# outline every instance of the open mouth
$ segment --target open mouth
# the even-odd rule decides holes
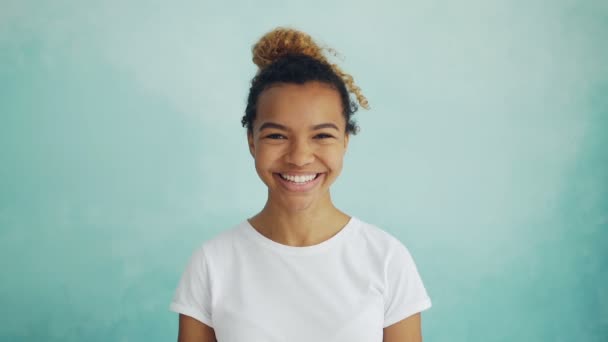
[[[305,175],[292,175],[280,173],[278,175],[284,180],[288,181],[295,184],[304,184],[312,182],[319,177],[320,173],[311,174]]]

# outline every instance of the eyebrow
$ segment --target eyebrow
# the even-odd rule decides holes
[[[262,131],[264,129],[268,129],[272,128],[286,131],[290,130],[285,126],[277,123],[271,122],[265,122],[259,127],[258,131]],[[339,131],[339,129],[335,124],[331,123],[321,123],[323,124],[319,124],[311,126],[311,130],[317,130],[327,128],[331,128],[336,130]]]

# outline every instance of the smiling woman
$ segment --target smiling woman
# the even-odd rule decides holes
[[[259,176],[268,188],[269,204],[280,208],[278,212],[289,212],[291,217],[304,214],[306,209],[326,211],[332,207],[329,195],[329,188],[341,171],[343,158],[348,142],[348,136],[345,132],[345,121],[342,115],[340,98],[335,89],[320,82],[312,81],[302,84],[285,84],[271,87],[262,93],[258,102],[258,116],[248,137],[250,151],[255,160],[256,169]],[[259,228],[269,226],[259,221]]]
[[[203,244],[194,253],[180,281],[170,308],[180,314],[178,341],[213,341],[230,342],[253,341],[408,342],[421,341],[420,312],[432,306],[409,250],[397,239],[385,231],[339,210],[332,202],[330,188],[341,172],[350,137],[358,131],[352,116],[358,108],[348,93],[353,93],[362,107],[368,108],[367,101],[350,76],[328,62],[320,49],[307,34],[293,29],[277,28],[261,38],[253,48],[253,60],[260,69],[253,79],[242,124],[247,128],[247,142],[257,173],[268,189],[267,201],[260,212]]]

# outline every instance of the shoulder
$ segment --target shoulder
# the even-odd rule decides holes
[[[395,275],[395,272],[401,272],[405,271],[410,272],[416,268],[414,259],[408,248],[400,239],[388,231],[381,228],[376,225],[359,220],[358,229],[358,235],[363,242],[361,246],[366,252],[364,254],[374,260],[375,267],[382,271],[385,279]]]
[[[407,249],[402,241],[388,231],[374,224],[369,223],[357,218],[356,217],[359,236],[364,239],[370,248],[379,249],[385,252],[385,254],[391,254],[402,251]]]
[[[242,238],[244,231],[246,227],[246,221],[244,220],[236,224],[235,224],[224,230],[218,233],[214,236],[207,240],[203,242],[201,247],[208,250],[226,247],[233,244],[237,241]]]
[[[228,229],[222,231],[200,243],[193,253],[193,258],[207,261],[220,260],[231,253],[240,249],[236,246],[243,240],[245,225],[245,220],[239,223],[229,227]]]

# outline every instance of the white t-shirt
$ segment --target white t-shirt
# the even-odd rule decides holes
[[[193,254],[182,276],[169,310],[192,317],[212,327],[219,342],[308,342],[313,341],[336,342],[382,342],[383,328],[431,307],[431,302],[410,253],[400,241],[380,228],[352,217],[346,226],[328,240],[312,246],[298,247],[284,245],[269,239],[253,228],[247,220],[205,242]]]

